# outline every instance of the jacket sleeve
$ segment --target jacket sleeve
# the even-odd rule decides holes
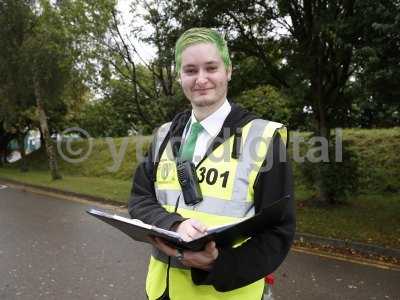
[[[191,271],[193,282],[198,285],[207,284],[213,285],[217,291],[228,291],[245,286],[274,272],[280,265],[287,255],[293,241],[295,230],[295,211],[293,189],[293,183],[291,167],[287,157],[286,148],[281,139],[279,134],[275,134],[273,141],[273,147],[270,147],[264,164],[272,157],[273,165],[269,168],[264,168],[258,175],[254,188],[254,198],[256,212],[276,201],[288,195],[290,196],[281,221],[272,227],[266,228],[264,232],[255,236],[248,240],[240,246],[235,248],[227,248],[219,249],[219,255],[214,264],[213,269],[209,272],[192,268]]]
[[[154,170],[154,160],[152,151],[149,151],[148,155],[143,162],[139,164],[135,172],[128,208],[129,213],[132,218],[138,219],[148,224],[152,224],[165,229],[169,229],[176,223],[186,220],[176,213],[171,213],[167,211],[161,206],[157,200],[155,192],[153,176]]]

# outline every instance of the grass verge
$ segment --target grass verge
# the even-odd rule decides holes
[[[48,171],[31,171],[23,173],[16,169],[6,168],[0,168],[0,178],[9,179],[24,183],[32,184],[40,186],[58,189],[69,192],[73,192],[88,195],[109,199],[123,204],[127,203],[131,187],[131,181],[127,181],[105,178],[98,178],[79,176],[63,175],[63,179],[55,181],[52,180]]]
[[[336,206],[319,207],[311,204],[311,200],[297,200],[297,225],[298,231],[305,233],[310,233],[321,236],[354,241],[400,249],[400,216],[398,213],[400,210],[400,199],[399,195],[393,194],[371,194],[356,196],[346,203]]]

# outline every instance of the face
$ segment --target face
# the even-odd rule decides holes
[[[219,107],[225,100],[227,93],[228,82],[231,76],[231,70],[226,70],[223,61],[218,52],[216,46],[210,43],[202,43],[187,47],[182,53],[182,61],[180,73],[180,81],[184,94],[190,101],[193,107]]]

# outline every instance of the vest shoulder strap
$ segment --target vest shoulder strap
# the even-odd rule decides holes
[[[155,159],[155,161],[158,161],[157,157],[159,156],[160,150],[162,151],[161,147],[165,140],[169,132],[172,122],[169,122],[162,125],[158,128],[156,132],[154,141],[153,150],[152,154]]]
[[[152,154],[154,166],[153,173],[153,182],[157,181],[156,180],[156,177],[157,169],[161,156],[161,155],[165,148],[168,141],[168,138],[170,129],[172,122],[168,122],[160,126],[156,131],[152,149]]]
[[[260,119],[256,119],[255,121],[264,123],[271,131],[273,134],[271,137],[277,133],[279,133],[284,144],[287,145],[287,139],[288,137],[287,132],[287,128],[284,124],[277,122],[264,120]]]

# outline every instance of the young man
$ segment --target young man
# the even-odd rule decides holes
[[[227,92],[232,70],[226,42],[217,32],[206,28],[192,28],[181,35],[176,44],[176,70],[184,93],[192,105],[192,110],[178,114],[172,121],[160,127],[153,141],[152,150],[146,160],[138,166],[134,179],[132,195],[129,204],[129,212],[131,216],[166,229],[177,230],[187,241],[203,235],[208,227],[231,223],[252,215],[276,201],[286,197],[287,204],[280,222],[247,240],[232,247],[218,248],[214,242],[210,242],[203,251],[195,252],[173,248],[160,239],[154,239],[153,247],[146,284],[146,292],[149,299],[234,299],[261,299],[264,285],[263,277],[271,273],[282,263],[290,248],[294,235],[295,227],[292,174],[285,152],[286,130],[282,124],[262,120],[227,100]],[[185,204],[177,177],[176,164],[178,160],[189,160],[195,164],[203,199],[200,203],[193,205]]]

